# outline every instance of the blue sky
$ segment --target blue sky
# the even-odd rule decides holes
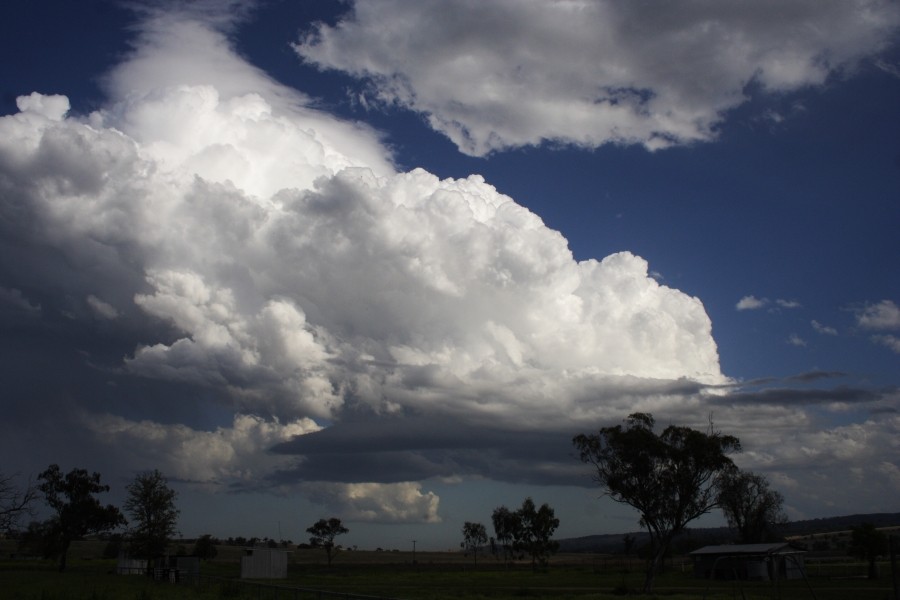
[[[51,462],[100,470],[118,496],[134,472],[159,467],[181,493],[184,534],[303,536],[304,527],[323,516],[341,516],[351,527],[347,542],[362,547],[456,547],[463,520],[489,521],[492,508],[532,498],[556,506],[563,536],[634,530],[638,516],[600,499],[568,442],[574,434],[617,422],[634,410],[652,411],[659,422],[703,427],[709,418],[744,442],[737,464],[764,474],[783,495],[791,518],[896,510],[898,415],[900,204],[900,9],[891,2],[835,2],[779,2],[741,10],[736,2],[699,3],[661,15],[613,2],[310,3],[274,1],[262,3],[15,2],[3,18],[0,123],[0,345],[8,417],[3,422],[3,472],[37,473]]]

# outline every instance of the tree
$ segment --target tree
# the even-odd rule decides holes
[[[133,556],[146,559],[148,563],[148,574],[151,567],[151,560],[164,554],[171,539],[176,533],[177,520],[180,512],[175,506],[176,492],[168,486],[167,480],[158,470],[138,474],[127,487],[128,496],[123,506],[135,525],[130,532],[130,551]]]
[[[748,544],[772,541],[776,535],[775,528],[787,522],[787,518],[782,511],[783,497],[779,492],[771,489],[767,480],[763,476],[734,468],[725,471],[719,482],[719,504],[731,528],[738,532],[739,542]]]
[[[59,570],[64,572],[66,565],[67,553],[72,541],[87,535],[108,531],[126,523],[118,508],[110,504],[104,507],[94,495],[100,493],[109,491],[109,486],[100,484],[100,474],[96,472],[90,474],[84,469],[74,469],[63,475],[58,465],[54,464],[38,476],[42,482],[39,487],[48,505],[56,513],[51,520],[49,535],[53,536],[58,544],[60,558]]]
[[[343,526],[340,519],[334,517],[327,519],[321,519],[311,526],[306,531],[311,534],[310,543],[313,547],[321,547],[326,551],[328,566],[331,565],[333,553],[335,548],[334,539],[336,536],[348,533],[349,529]]]
[[[888,549],[887,537],[884,532],[879,530],[871,523],[864,523],[856,527],[851,527],[851,544],[848,552],[853,556],[868,561],[868,579],[878,579],[878,574],[876,561],[878,557],[887,553]]]
[[[604,494],[617,502],[627,504],[640,512],[640,525],[647,527],[653,549],[653,557],[647,570],[644,591],[651,593],[656,574],[672,540],[688,523],[715,508],[718,502],[717,486],[719,477],[734,464],[726,454],[740,450],[740,441],[735,437],[721,434],[710,427],[706,433],[686,427],[670,425],[658,435],[654,432],[654,419],[649,413],[633,413],[626,419],[625,424],[601,428],[597,434],[575,436],[573,440],[583,462],[591,464],[596,469],[595,480],[604,488]]]
[[[26,515],[33,514],[32,505],[39,491],[29,481],[22,490],[15,484],[16,475],[7,476],[0,471],[0,532],[8,532],[19,525],[19,520]]]
[[[17,552],[31,556],[39,556],[45,559],[49,559],[60,555],[60,550],[59,541],[55,527],[55,519],[50,519],[45,521],[31,521],[19,539],[17,546]]]
[[[560,521],[555,516],[553,509],[546,503],[542,504],[540,508],[536,508],[533,500],[529,497],[524,501],[522,506],[516,513],[519,521],[517,547],[531,556],[532,560],[532,571],[536,570],[538,564],[546,565],[549,555],[556,551],[559,544],[551,539]]]
[[[466,554],[472,552],[475,566],[477,567],[477,556],[478,548],[486,543],[488,539],[485,526],[480,523],[466,521],[463,526],[462,531],[464,538],[460,545],[465,551]]]
[[[500,506],[495,509],[492,514],[492,522],[495,533],[496,541],[503,547],[504,559],[508,562],[512,559],[514,550],[514,545],[519,536],[517,529],[520,527],[520,520],[515,512],[510,510],[505,506]]]
[[[209,534],[205,534],[196,540],[193,554],[203,560],[208,560],[217,557],[217,551],[216,544],[219,542]]]

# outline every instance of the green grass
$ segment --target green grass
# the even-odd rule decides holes
[[[493,600],[532,599],[613,600],[640,589],[644,575],[637,561],[627,568],[620,560],[588,555],[566,555],[555,557],[555,564],[547,571],[532,573],[528,564],[505,568],[491,558],[480,559],[477,569],[458,553],[417,553],[415,566],[410,552],[340,552],[331,568],[326,566],[324,551],[293,551],[286,580],[251,582],[229,582],[215,578],[238,578],[240,550],[222,547],[216,560],[201,564],[202,583],[196,586],[156,582],[140,576],[115,576],[115,561],[99,559],[98,545],[86,542],[73,547],[67,572],[57,573],[54,561],[0,559],[0,600],[150,600],[226,598],[284,599],[317,597],[292,591],[301,588],[343,593],[397,598],[405,600]],[[658,577],[655,594],[644,598],[683,600],[724,600],[744,597],[750,600],[773,598],[771,582],[709,582],[693,578],[689,570],[676,566]],[[830,579],[822,574],[810,582],[819,600],[884,600],[890,597],[890,570],[884,565],[881,580],[872,582],[862,579]],[[812,598],[803,581],[779,582],[781,599],[786,600]]]

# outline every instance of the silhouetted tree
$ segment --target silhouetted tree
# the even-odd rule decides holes
[[[492,514],[492,522],[495,533],[496,540],[502,547],[505,561],[509,562],[513,557],[514,545],[519,536],[517,529],[520,527],[520,520],[514,511],[510,511],[506,506],[500,506],[495,509]]]
[[[193,554],[204,560],[208,560],[217,557],[217,551],[216,544],[219,542],[209,534],[205,534],[196,540],[193,552]]]
[[[55,518],[43,521],[34,521],[30,522],[18,542],[18,552],[31,556],[39,556],[46,559],[60,556],[60,541],[57,534]]]
[[[510,560],[513,556],[529,555],[532,559],[532,567],[535,571],[538,564],[546,564],[548,558],[558,547],[558,543],[551,539],[553,534],[559,523],[552,508],[546,502],[538,509],[529,496],[523,503],[520,509],[512,511],[505,506],[497,507],[492,514],[492,520],[497,540],[503,545],[505,559]]]
[[[16,475],[6,475],[0,472],[0,532],[7,532],[18,526],[20,519],[27,515],[33,515],[32,504],[38,494],[38,490],[28,481],[23,488],[16,484]]]
[[[167,479],[157,470],[137,475],[127,487],[128,494],[124,506],[134,525],[130,532],[130,551],[133,556],[148,560],[148,574],[152,566],[151,561],[164,554],[169,543],[176,533],[177,520],[180,512],[175,506],[176,492],[168,486]]]
[[[734,465],[726,454],[740,450],[740,442],[736,437],[720,434],[711,427],[706,433],[681,426],[669,426],[658,435],[654,431],[654,419],[649,413],[634,413],[621,425],[601,428],[597,434],[576,436],[573,440],[583,462],[593,465],[596,470],[595,479],[603,488],[605,494],[615,501],[629,505],[639,511],[641,525],[648,529],[654,550],[645,580],[644,591],[651,592],[657,572],[672,540],[688,523],[715,508],[718,502],[717,483],[722,473]]]
[[[313,547],[320,547],[324,549],[326,553],[328,566],[330,566],[335,548],[334,539],[336,536],[348,533],[349,529],[343,526],[341,520],[337,518],[331,518],[327,519],[321,519],[311,526],[306,531],[311,534],[310,543]]]
[[[787,522],[787,518],[782,511],[783,497],[779,492],[771,489],[765,477],[754,473],[733,468],[725,471],[719,481],[719,504],[730,527],[736,531],[741,543],[758,543],[775,540],[776,529]]]
[[[38,476],[42,482],[39,487],[49,507],[55,512],[55,517],[51,519],[49,535],[53,536],[58,543],[60,559],[59,570],[65,571],[68,550],[72,542],[87,535],[107,531],[127,523],[117,507],[110,505],[102,506],[94,494],[109,491],[109,486],[100,484],[100,474],[95,472],[90,475],[85,469],[74,469],[63,475],[58,465],[54,464]]]
[[[537,508],[530,497],[524,501],[522,506],[516,513],[520,523],[518,530],[520,535],[517,544],[518,548],[530,555],[532,559],[532,571],[536,570],[538,564],[546,565],[550,555],[555,552],[559,544],[551,539],[560,521],[555,516],[553,509],[546,503]]]
[[[888,542],[886,534],[879,530],[871,523],[864,523],[856,527],[851,527],[851,544],[848,552],[853,556],[868,561],[868,579],[878,579],[877,559],[888,552]]]
[[[479,547],[485,544],[488,539],[485,526],[480,523],[466,521],[463,526],[462,531],[464,538],[460,545],[468,556],[469,551],[473,554],[474,564],[477,568],[477,555]]]

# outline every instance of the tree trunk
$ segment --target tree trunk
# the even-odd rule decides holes
[[[671,539],[670,537],[658,539],[658,544],[654,551],[651,563],[646,575],[643,593],[652,593],[655,578],[661,567]]]
[[[64,539],[61,544],[61,551],[59,561],[59,566],[58,568],[59,572],[64,572],[66,568],[67,560],[67,555],[70,544],[70,540]]]

